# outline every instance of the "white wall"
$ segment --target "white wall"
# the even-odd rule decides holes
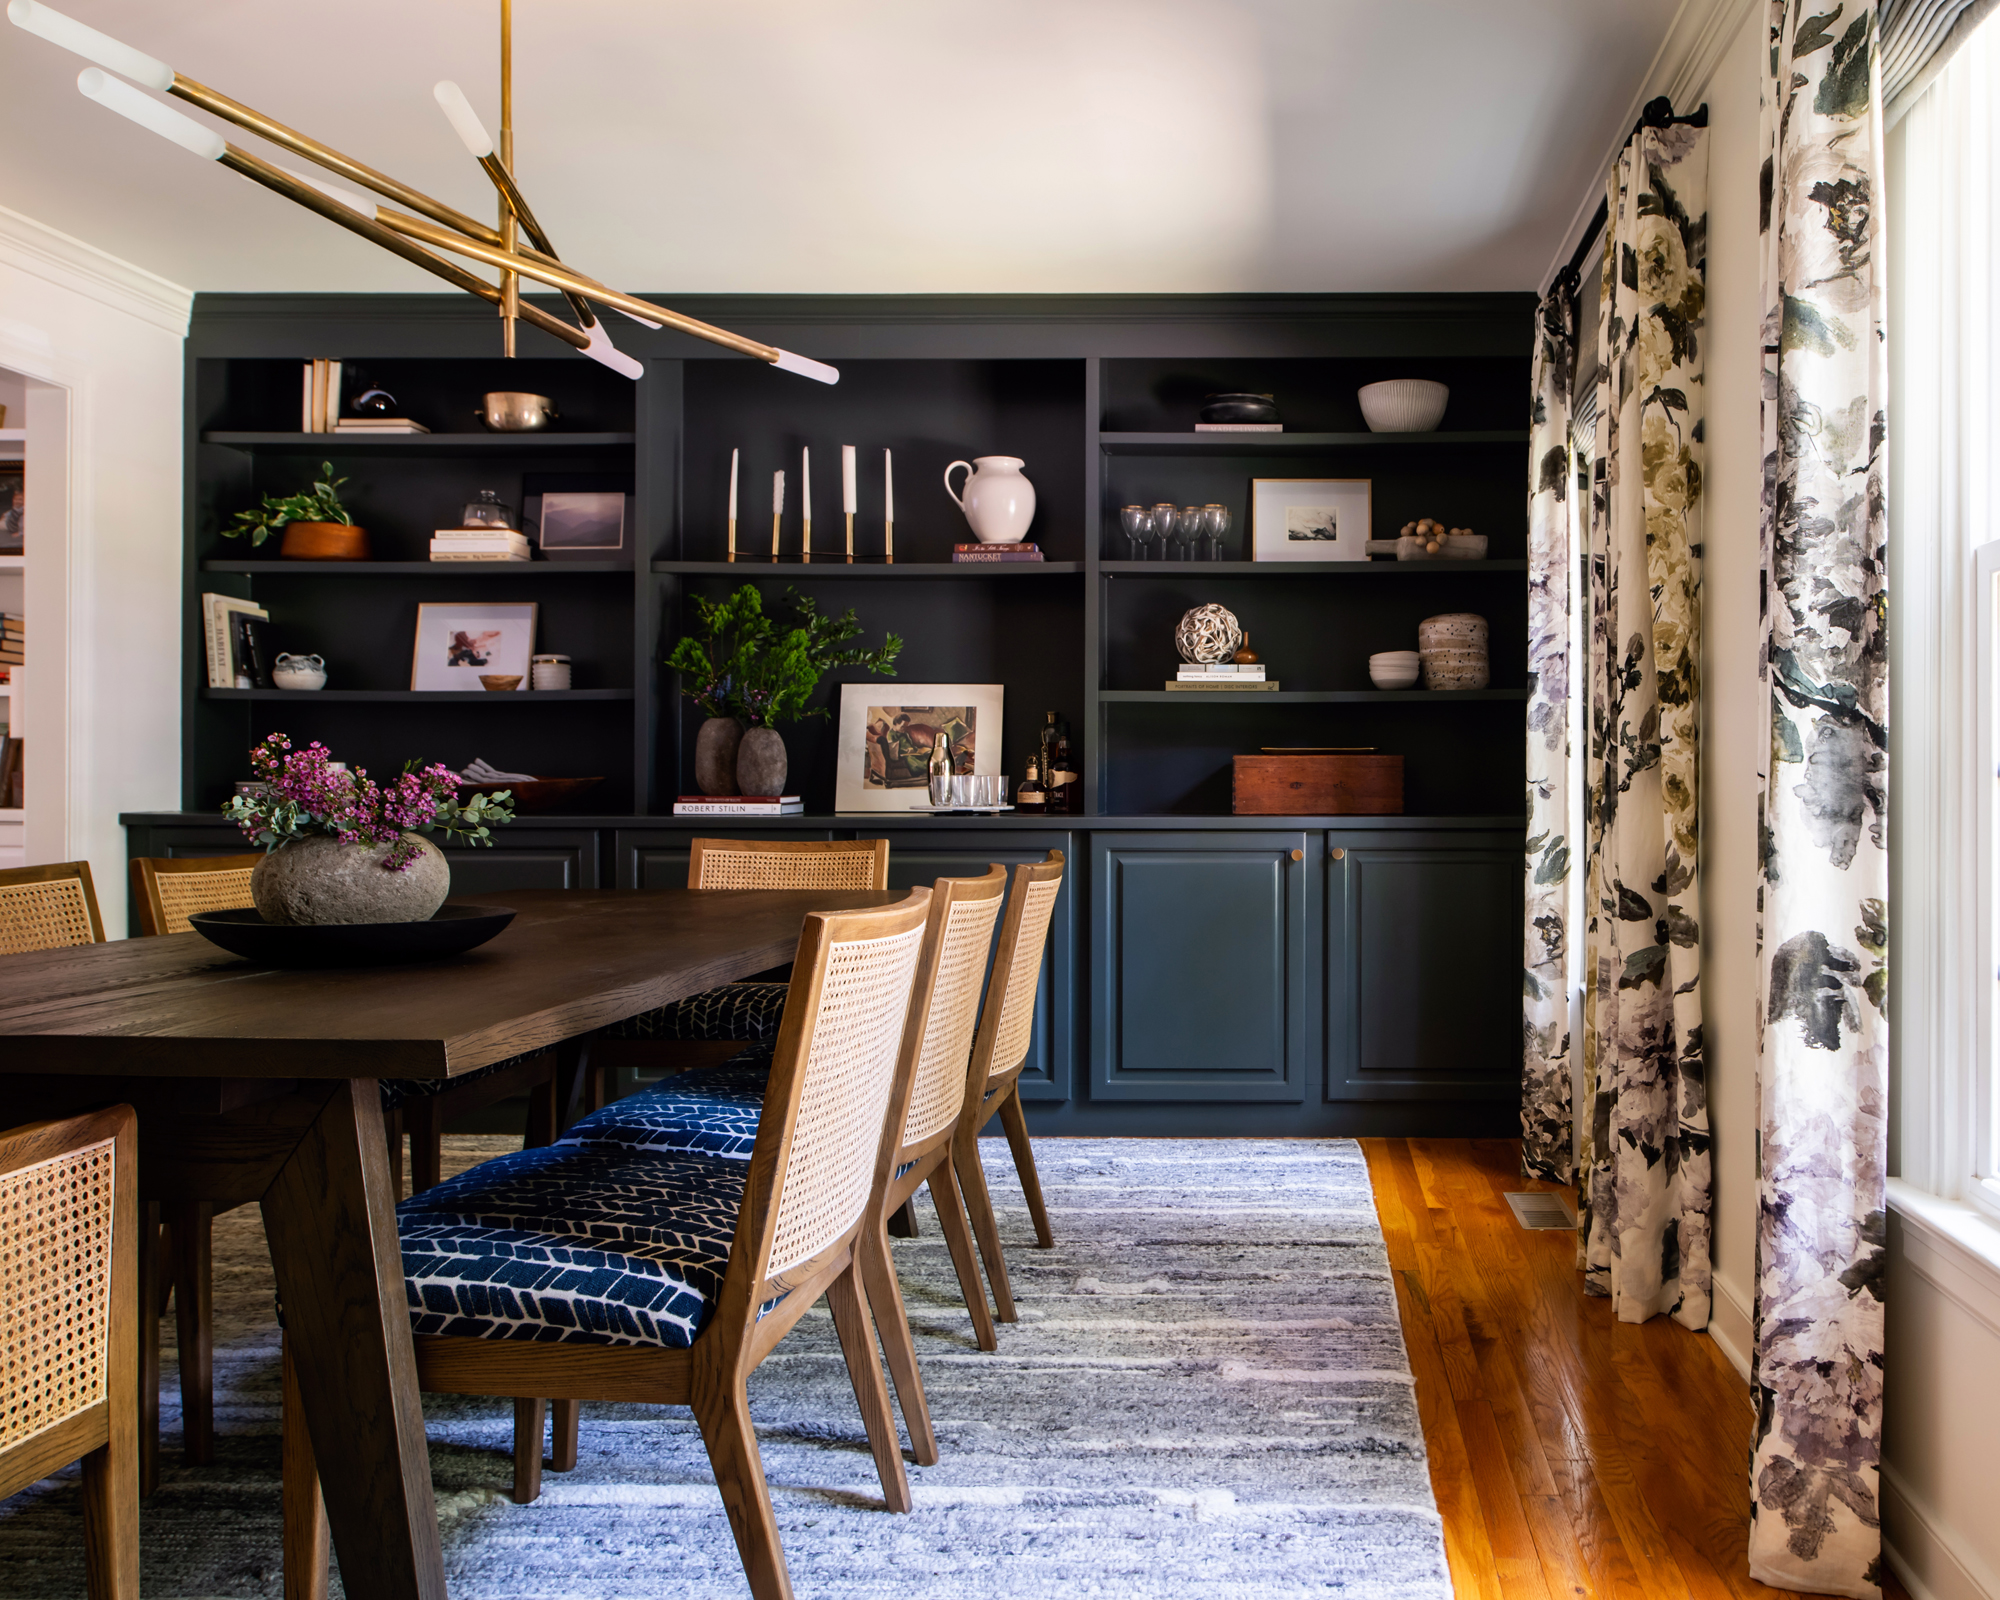
[[[121,937],[126,927],[126,851],[118,813],[133,809],[174,809],[179,803],[182,354],[190,293],[9,210],[0,209],[0,365],[25,377],[32,501],[24,610],[33,617],[34,650],[24,676],[29,862],[89,859],[108,933]]]

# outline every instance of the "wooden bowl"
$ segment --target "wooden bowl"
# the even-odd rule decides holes
[[[605,780],[601,777],[539,778],[512,784],[493,783],[461,786],[462,795],[468,798],[477,794],[496,794],[506,790],[512,793],[515,811],[520,814],[538,814],[556,810],[595,788]]]
[[[500,692],[517,690],[523,681],[523,675],[512,675],[497,674],[493,675],[481,675],[480,680],[485,689],[489,691]]]
[[[288,523],[284,529],[279,554],[282,559],[321,561],[368,561],[371,557],[371,549],[366,528],[338,523],[296,521]]]

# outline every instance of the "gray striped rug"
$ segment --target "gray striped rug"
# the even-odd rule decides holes
[[[801,1596],[902,1597],[931,1582],[966,1597],[1449,1596],[1450,1588],[1410,1375],[1364,1159],[1352,1141],[1043,1140],[1037,1147],[1058,1245],[1037,1251],[1003,1143],[986,1141],[1021,1316],[992,1355],[976,1350],[934,1216],[896,1248],[943,1456],[935,1468],[910,1467],[915,1513],[887,1514],[823,1304],[752,1377],[751,1400],[795,1588]],[[426,1412],[451,1594],[458,1600],[741,1596],[748,1592],[698,1435],[685,1411],[586,1404],[578,1470],[545,1476],[542,1500],[524,1508],[508,1500],[510,1409],[503,1403],[431,1396]],[[253,1209],[218,1221],[218,1464],[184,1469],[170,1436],[162,1490],[144,1511],[144,1593],[152,1600],[280,1595],[275,1350],[268,1266]],[[0,1505],[0,1597],[34,1600],[83,1592],[74,1474]],[[459,1166],[508,1141],[451,1140]]]

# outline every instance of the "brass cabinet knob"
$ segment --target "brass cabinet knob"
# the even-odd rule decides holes
[[[1331,859],[1338,861],[1344,859],[1346,853],[1344,847],[1331,847],[1330,854]]]
[[[1290,856],[1293,861],[1302,861],[1304,858],[1304,850],[1295,848],[1290,852]]]

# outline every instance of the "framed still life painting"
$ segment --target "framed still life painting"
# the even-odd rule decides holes
[[[891,681],[841,685],[835,809],[842,812],[902,811],[929,807],[928,777],[931,752],[940,737],[948,741],[955,773],[988,776],[1002,772],[1001,732],[1004,686],[999,684],[916,684]]]
[[[419,603],[410,687],[419,691],[484,691],[483,677],[514,675],[527,682],[533,653],[538,609],[536,603],[424,603]]]
[[[1371,522],[1371,479],[1253,479],[1251,558],[1256,561],[1366,561]]]

